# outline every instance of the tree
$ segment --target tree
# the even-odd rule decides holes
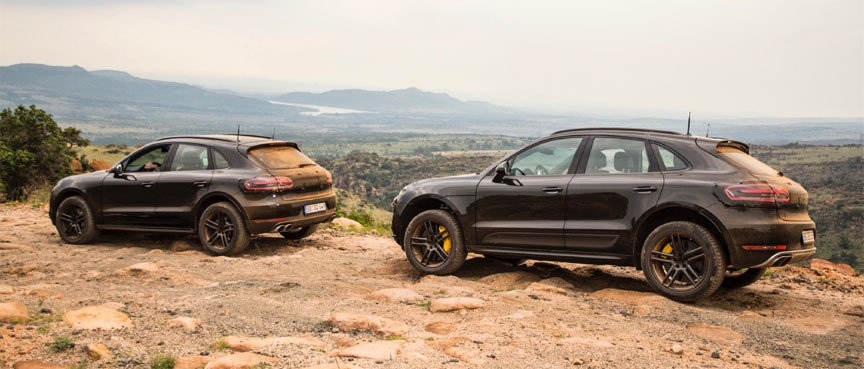
[[[73,127],[61,128],[54,121],[51,115],[33,105],[28,108],[20,106],[13,112],[9,107],[0,112],[0,184],[7,200],[17,201],[23,199],[31,191],[38,186],[54,182],[72,173],[68,164],[76,157],[74,148],[88,145],[89,141],[79,136],[81,131]]]

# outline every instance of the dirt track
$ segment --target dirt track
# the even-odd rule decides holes
[[[201,363],[250,348],[239,337],[220,341],[225,336],[282,338],[258,344],[254,352],[269,357],[267,368],[295,368],[335,362],[341,367],[446,368],[555,368],[576,366],[593,368],[672,367],[730,368],[735,367],[861,367],[864,356],[864,277],[848,277],[835,272],[792,267],[776,269],[774,276],[746,289],[718,292],[713,298],[694,304],[679,304],[653,294],[637,270],[626,268],[536,262],[517,268],[473,255],[456,277],[417,276],[393,241],[386,237],[354,235],[325,231],[301,241],[287,241],[275,234],[255,239],[248,252],[238,257],[212,257],[195,250],[171,252],[197,243],[182,237],[106,234],[91,246],[63,245],[42,208],[0,207],[0,303],[22,302],[30,316],[29,321],[0,326],[0,367],[11,367],[15,362],[36,359],[64,366],[86,361],[90,367],[149,367],[150,359],[161,353],[181,357],[199,355]],[[68,311],[102,304],[129,316],[131,327],[108,330],[77,329],[61,318]],[[344,347],[387,339],[392,352],[383,360],[332,356]],[[354,313],[389,319],[379,331],[359,330],[328,321],[333,313]],[[449,297],[470,297],[483,300],[485,307],[432,313],[438,299]],[[386,288],[405,288],[422,295],[408,303],[372,299],[367,295]],[[90,343],[105,344],[111,357],[89,362],[83,347]],[[178,317],[198,318],[202,324],[192,332],[169,326],[168,322]],[[49,345],[58,336],[71,338],[77,346],[64,352],[51,352]]]

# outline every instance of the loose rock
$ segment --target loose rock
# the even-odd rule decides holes
[[[273,363],[278,361],[277,359],[265,356],[247,352],[244,352],[221,357],[209,362],[205,367],[205,369],[250,369],[257,365],[264,363]]]
[[[353,229],[360,230],[363,228],[362,224],[354,220],[340,217],[332,220],[332,223],[337,226],[344,229]]]
[[[125,314],[116,310],[103,306],[93,306],[67,312],[63,316],[63,321],[70,324],[75,329],[102,329],[106,330],[130,327],[133,325],[131,319]]]
[[[395,336],[400,336],[404,334],[408,331],[408,326],[403,323],[388,319],[374,316],[346,313],[333,313],[328,321],[330,325],[343,331],[368,330],[386,337]]]
[[[13,286],[4,285],[0,285],[0,295],[7,295],[14,294],[15,292],[15,288],[11,287]]]
[[[108,360],[112,357],[109,349],[105,345],[96,343],[90,343],[92,344],[87,344],[86,349],[87,354],[90,359],[95,361],[102,360]]]
[[[395,358],[402,347],[406,342],[405,340],[394,340],[390,341],[378,341],[360,344],[333,352],[330,355],[342,357],[350,357],[371,359],[378,360],[391,360]]]
[[[29,319],[29,315],[25,306],[19,302],[11,302],[7,303],[0,303],[0,322],[10,323],[21,320],[25,321]]]
[[[188,317],[178,317],[168,321],[167,324],[168,328],[181,328],[191,333],[197,330],[201,323],[199,319]]]
[[[474,309],[483,308],[485,305],[485,301],[477,298],[461,297],[453,297],[449,298],[444,298],[432,300],[430,306],[430,312],[445,312],[463,309]]]
[[[66,366],[61,366],[55,365],[38,360],[30,360],[17,362],[11,367],[14,369],[66,369]]]
[[[212,359],[212,358],[208,356],[194,355],[183,357],[177,359],[173,368],[174,369],[200,369],[206,366]]]
[[[413,303],[422,301],[424,297],[412,290],[403,288],[390,288],[376,291],[366,296],[367,299],[381,301],[404,303]]]
[[[428,324],[423,328],[428,332],[433,333],[441,335],[447,335],[453,333],[457,328],[456,324],[452,322],[439,321],[437,322],[433,322]]]

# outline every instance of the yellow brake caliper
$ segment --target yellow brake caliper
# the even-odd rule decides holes
[[[446,228],[442,226],[439,226],[439,231],[441,234],[444,241],[443,244],[443,248],[446,253],[449,254],[451,247],[451,240],[449,236],[449,232],[447,232]]]
[[[673,250],[671,243],[667,243],[662,250],[662,252],[668,254],[672,252]]]

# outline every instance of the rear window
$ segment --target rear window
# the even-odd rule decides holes
[[[779,172],[771,167],[737,148],[724,146],[718,146],[717,151],[721,156],[725,158],[754,175],[776,176]]]
[[[265,146],[248,150],[248,154],[262,164],[268,169],[286,169],[297,168],[310,165],[316,165],[313,161],[295,148],[290,146]]]

